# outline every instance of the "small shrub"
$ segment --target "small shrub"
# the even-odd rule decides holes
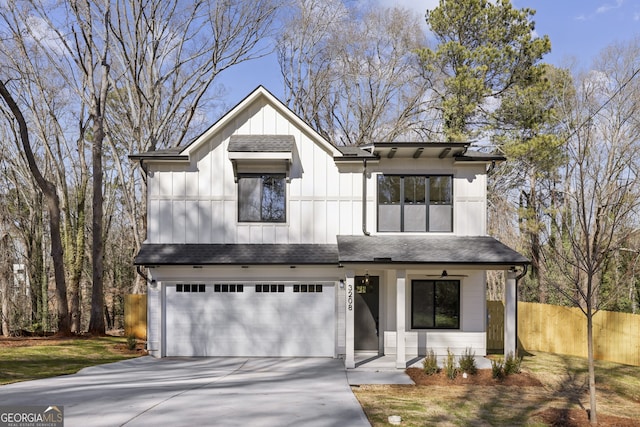
[[[127,348],[130,350],[134,350],[136,349],[137,341],[135,335],[129,335],[127,338]]]
[[[430,376],[436,374],[440,371],[440,368],[438,367],[437,358],[433,350],[430,349],[423,362],[423,369],[425,374]]]
[[[513,352],[510,352],[507,356],[504,363],[504,371],[505,375],[516,374],[521,372],[521,366],[522,358],[514,356]]]
[[[496,360],[491,360],[492,370],[492,377],[495,379],[503,379],[505,375],[503,361],[500,359],[494,359]]]
[[[477,372],[477,368],[475,358],[475,352],[473,352],[471,348],[466,348],[464,354],[460,358],[458,362],[459,366],[461,372],[464,372],[470,375],[475,375]]]
[[[455,379],[458,373],[458,370],[456,366],[456,363],[454,354],[448,349],[447,350],[447,356],[444,367],[445,372],[447,377],[452,380]]]

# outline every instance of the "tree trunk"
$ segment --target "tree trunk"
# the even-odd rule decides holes
[[[596,386],[595,377],[594,354],[593,331],[593,312],[590,304],[588,304],[587,311],[588,359],[589,392],[590,402],[589,418],[591,425],[597,425],[596,402]]]
[[[70,326],[67,301],[65,273],[64,268],[64,255],[60,229],[60,203],[55,185],[45,179],[38,168],[30,143],[27,124],[25,119],[19,107],[5,86],[4,82],[0,81],[0,94],[9,107],[19,126],[20,137],[29,168],[44,196],[49,216],[51,239],[51,254],[53,262],[56,288],[55,293],[57,305],[58,325],[58,334],[65,335],[70,335]]]
[[[91,313],[89,328],[89,332],[93,334],[102,335],[106,332],[104,316],[103,269],[103,191],[103,182],[102,151],[104,135],[103,119],[101,114],[96,114],[93,118],[94,122],[93,126],[94,138],[92,149],[93,195],[92,207],[93,211],[93,218],[92,222],[93,230],[92,241],[93,277]]]
[[[86,185],[82,184],[80,189],[81,195],[77,205],[78,213],[77,211],[78,218],[75,227],[75,241],[72,245],[68,245],[68,249],[75,251],[68,265],[71,270],[70,275],[70,294],[71,332],[76,333],[81,333],[81,309],[80,302],[81,296],[80,285],[84,263],[85,239],[85,202],[84,191],[86,191]]]

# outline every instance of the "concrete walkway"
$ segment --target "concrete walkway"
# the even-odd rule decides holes
[[[363,411],[350,389],[342,360],[314,358],[309,359],[185,358],[154,359],[149,356],[85,369],[77,374],[0,386],[0,405],[60,405],[64,407],[64,422],[66,427],[79,426],[312,426],[370,426]]]

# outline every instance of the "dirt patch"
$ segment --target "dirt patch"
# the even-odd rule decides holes
[[[549,408],[535,414],[536,420],[543,422],[549,426],[558,427],[591,427],[588,417],[589,415],[586,410],[553,408]],[[636,420],[597,413],[598,426],[603,427],[636,427],[640,426],[640,420]]]
[[[479,369],[475,375],[469,375],[465,379],[461,373],[453,380],[449,379],[443,371],[433,375],[426,375],[422,369],[418,368],[408,368],[406,372],[416,385],[423,386],[463,386],[467,385],[494,386],[498,385],[507,386],[530,387],[541,387],[544,385],[534,376],[525,372],[509,375],[501,379],[496,379],[492,377],[492,371],[488,369]]]

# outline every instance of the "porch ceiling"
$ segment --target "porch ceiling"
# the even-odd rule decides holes
[[[389,235],[376,235],[374,236],[338,236],[338,246],[339,260],[341,264],[358,263],[399,264],[437,264],[503,266],[530,264],[529,260],[519,253],[500,242],[494,238],[486,236],[411,236]]]

